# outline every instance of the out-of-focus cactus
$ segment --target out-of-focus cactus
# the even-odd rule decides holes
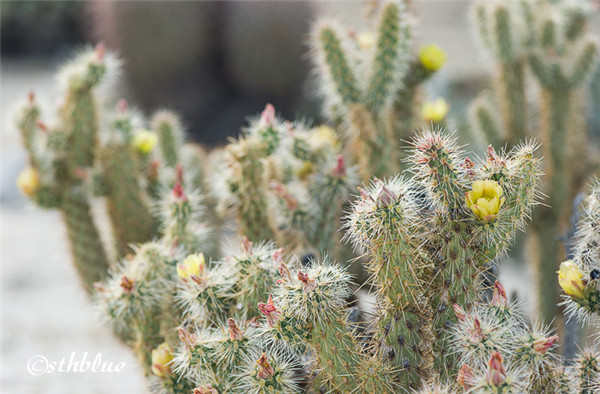
[[[408,138],[414,127],[413,118],[419,109],[415,102],[415,92],[420,84],[443,64],[446,55],[436,46],[425,47],[418,58],[409,53],[411,33],[403,3],[394,1],[382,4],[376,33],[349,36],[335,23],[321,22],[314,26],[312,33],[313,59],[319,79],[320,93],[324,99],[324,113],[340,129],[343,143],[349,157],[358,165],[361,178],[365,182],[372,176],[391,176],[399,169],[398,149],[394,144]]]
[[[544,191],[549,197],[546,206],[538,208],[530,239],[531,257],[537,276],[538,306],[545,320],[550,321],[555,317],[558,288],[550,284],[560,261],[565,259],[565,251],[559,239],[566,229],[573,199],[590,172],[595,160],[588,144],[585,125],[586,113],[586,89],[582,86],[592,73],[597,56],[598,44],[586,27],[590,11],[584,5],[570,2],[523,1],[509,3],[475,1],[473,9],[474,19],[482,46],[490,50],[497,67],[492,93],[483,93],[473,104],[471,110],[473,131],[482,139],[496,146],[506,144],[511,147],[527,136],[537,136],[543,143],[543,153],[546,158]],[[540,87],[541,97],[533,97],[527,85],[534,83]],[[535,111],[539,111],[539,125],[532,121]],[[532,73],[531,80],[526,77]]]
[[[221,202],[221,209],[232,211],[240,219],[241,233],[252,241],[275,240],[287,249],[293,249],[303,254],[307,253],[336,252],[339,238],[337,234],[343,207],[349,196],[350,189],[357,184],[355,167],[348,165],[340,150],[341,145],[333,130],[325,126],[310,130],[302,124],[294,124],[277,118],[273,106],[267,105],[260,118],[251,122],[244,135],[226,147],[226,157],[215,177],[212,188]]]
[[[20,110],[17,121],[26,148],[28,152],[30,166],[39,178],[39,184],[28,192],[35,203],[44,208],[56,208],[61,211],[68,233],[73,260],[84,285],[88,291],[92,291],[92,284],[106,276],[109,266],[109,262],[97,228],[93,219],[89,200],[86,193],[88,173],[94,164],[94,155],[98,142],[98,110],[94,93],[96,87],[105,78],[108,68],[114,67],[114,60],[101,44],[93,50],[85,51],[63,68],[60,75],[65,93],[65,97],[59,111],[58,124],[48,127],[41,121],[40,112],[31,93],[29,100]]]

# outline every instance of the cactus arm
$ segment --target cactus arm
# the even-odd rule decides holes
[[[393,95],[398,89],[398,84],[400,83],[406,67],[405,53],[408,51],[408,30],[402,20],[402,10],[399,3],[390,2],[386,4],[382,11],[381,18],[379,25],[379,35],[374,60],[371,66],[371,75],[368,89],[366,95],[365,101],[368,108],[375,113],[379,113],[392,103]]]

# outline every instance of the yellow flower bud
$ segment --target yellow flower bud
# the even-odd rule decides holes
[[[442,67],[446,60],[446,55],[444,51],[438,45],[432,44],[422,46],[419,52],[419,59],[424,68],[430,71],[435,71]]]
[[[502,187],[495,181],[491,180],[484,180],[482,181],[475,181],[472,186],[472,190],[466,193],[466,204],[479,219],[487,223],[488,223],[494,220],[505,200],[503,193]]]
[[[173,358],[173,349],[169,344],[165,342],[160,345],[151,352],[151,358],[152,362],[151,369],[154,374],[162,379],[171,373],[169,364]]]
[[[311,162],[307,161],[304,161],[300,167],[296,170],[296,173],[297,177],[303,180],[305,179],[314,172],[314,167]]]
[[[186,257],[182,263],[178,264],[176,269],[178,277],[186,281],[189,279],[199,282],[204,276],[205,260],[203,253],[198,254],[192,254]]]
[[[19,174],[17,178],[16,183],[23,195],[30,197],[35,193],[40,186],[40,179],[37,170],[31,167],[27,167]]]
[[[313,130],[313,132],[311,135],[311,143],[318,148],[328,145],[335,149],[337,149],[339,145],[339,141],[336,134],[336,131],[330,127],[325,125],[322,125]]]
[[[584,295],[583,291],[585,287],[583,280],[584,276],[583,272],[578,268],[572,260],[568,260],[561,263],[559,271],[557,271],[560,286],[566,294],[574,298],[582,298]]]
[[[444,120],[447,115],[449,111],[449,105],[443,98],[439,98],[433,101],[426,101],[423,105],[421,113],[423,120],[430,122],[434,122],[438,123]]]
[[[143,154],[147,154],[151,152],[155,147],[158,140],[158,136],[153,132],[146,130],[139,130],[134,136],[132,144],[135,149],[139,152]]]
[[[359,33],[356,39],[358,45],[361,50],[368,50],[374,47],[377,43],[377,36],[375,32],[371,31],[365,31],[367,32],[363,32]]]

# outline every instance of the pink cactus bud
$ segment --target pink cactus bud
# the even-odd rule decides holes
[[[394,193],[382,185],[382,187],[380,191],[375,200],[376,204],[380,207],[388,207],[394,204],[398,198],[395,193]]]
[[[260,122],[260,126],[263,127],[270,127],[274,125],[276,119],[275,116],[275,109],[273,105],[269,104],[267,104],[265,108],[261,114]]]
[[[192,334],[186,329],[182,327],[178,328],[178,336],[181,342],[189,349],[193,349],[195,346],[197,338],[196,334]]]
[[[461,306],[457,304],[453,304],[453,307],[455,314],[457,317],[459,321],[466,321],[467,319],[467,315],[465,311]]]
[[[178,202],[183,202],[187,200],[187,198],[185,194],[182,186],[180,182],[178,181],[177,181],[174,186],[173,190],[172,191],[173,198]]]
[[[506,370],[504,369],[502,356],[495,350],[488,362],[488,369],[486,373],[486,382],[490,385],[494,387],[498,387],[502,385],[506,380]]]
[[[298,279],[302,282],[303,288],[303,289],[306,293],[310,293],[316,289],[317,287],[316,281],[314,279],[310,279],[308,276],[301,271],[298,271]]]
[[[102,293],[106,291],[106,289],[104,285],[100,282],[94,282],[93,285],[94,288],[97,292]]]
[[[338,155],[337,158],[337,164],[332,173],[333,176],[340,178],[342,178],[346,176],[346,169],[344,157],[342,155]]]
[[[257,363],[259,367],[257,373],[257,378],[260,379],[268,379],[272,378],[275,374],[275,372],[271,365],[269,363],[267,358],[266,353],[263,353],[259,359],[258,358]]]
[[[473,387],[470,382],[472,382],[473,378],[473,372],[472,368],[468,365],[464,364],[460,369],[457,378],[457,383],[462,386],[467,393],[470,389],[474,388]]]
[[[38,121],[35,122],[37,127],[43,132],[47,133],[48,132],[48,128],[45,123],[42,123],[44,122],[38,120]]]
[[[134,289],[135,282],[134,280],[127,277],[128,276],[123,275],[121,279],[120,286],[123,290],[125,294],[130,294],[132,293]]]
[[[127,100],[123,98],[122,98],[117,101],[116,110],[123,113],[124,112],[128,112],[129,110],[129,106]]]
[[[235,322],[232,318],[228,318],[228,326],[229,330],[230,338],[233,341],[238,340],[242,340],[244,336],[242,332]]]
[[[368,200],[373,201],[373,200],[369,194],[363,189],[359,187],[357,188],[363,200],[368,201]]]
[[[481,323],[479,319],[475,318],[473,322],[473,327],[469,332],[469,340],[473,343],[478,343],[482,341],[485,337],[485,335],[481,327]]]
[[[559,340],[559,336],[558,335],[554,335],[547,338],[540,338],[534,341],[533,345],[533,349],[537,352],[541,354],[546,354],[549,348],[550,348]]]
[[[28,100],[30,104],[33,104],[35,100],[35,93],[33,90],[28,93]]]
[[[501,308],[507,308],[509,303],[507,298],[506,293],[504,288],[498,280],[496,280],[494,286],[493,294],[491,304],[496,307]]]
[[[252,255],[252,248],[253,244],[246,236],[242,236],[242,249],[245,255],[250,256]]]
[[[206,385],[195,387],[192,394],[219,394],[219,392],[217,389],[213,388],[211,384]]]
[[[283,261],[283,253],[284,249],[283,248],[279,248],[272,253],[272,258],[276,265],[278,265],[282,263]]]
[[[292,196],[284,185],[278,182],[274,181],[270,183],[271,190],[272,189],[276,195],[284,200],[286,204],[288,209],[293,211],[298,208],[298,201]]]
[[[106,52],[106,47],[104,43],[105,42],[100,42],[96,45],[95,52],[98,59],[99,60],[103,60],[104,57]]]
[[[273,327],[281,320],[283,319],[283,315],[281,311],[277,310],[272,299],[272,295],[269,295],[268,303],[259,303],[258,306],[259,311],[265,315],[270,326]]]

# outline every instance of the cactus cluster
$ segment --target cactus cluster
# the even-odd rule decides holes
[[[67,94],[55,125],[45,126],[33,97],[20,109],[18,123],[29,158],[29,167],[18,177],[17,184],[38,205],[63,211],[77,268],[101,316],[123,342],[129,345],[140,361],[152,392],[161,393],[390,393],[394,392],[485,393],[557,392],[589,394],[599,391],[600,355],[592,346],[572,360],[562,360],[555,348],[560,338],[542,324],[531,324],[497,281],[489,298],[485,273],[509,250],[518,230],[524,230],[542,196],[542,162],[536,153],[540,144],[527,139],[501,150],[490,145],[482,156],[474,156],[456,143],[456,136],[433,124],[408,137],[416,122],[419,85],[443,63],[444,53],[431,45],[412,56],[409,44],[410,32],[403,3],[394,1],[381,6],[377,35],[343,35],[334,23],[315,24],[313,38],[316,69],[324,84],[325,108],[334,127],[282,120],[271,104],[223,149],[208,156],[197,146],[185,144],[181,122],[171,112],[159,111],[149,123],[122,100],[111,110],[99,105],[96,87],[114,62],[101,46],[87,52],[66,67]],[[568,310],[586,322],[600,309],[599,233],[600,188],[596,182],[586,203],[586,216],[579,229],[573,260],[565,262],[551,283],[562,285]],[[116,253],[108,253],[91,208],[97,197],[105,201]],[[441,122],[448,108],[439,103],[426,111],[434,124]],[[353,261],[363,265],[369,279],[354,278],[348,268]],[[409,150],[400,154],[394,144],[409,138]]]
[[[471,106],[471,123],[473,131],[478,138],[496,146],[507,145],[511,147],[527,137],[535,137],[542,142],[545,165],[544,191],[548,196],[545,206],[538,207],[530,233],[530,257],[537,274],[538,308],[547,322],[551,321],[557,314],[558,287],[549,285],[560,262],[566,258],[564,245],[559,240],[567,232],[573,200],[597,164],[597,152],[588,143],[585,124],[587,104],[585,83],[593,74],[598,56],[598,40],[588,28],[588,21],[592,11],[586,2],[520,0],[515,2],[496,2],[476,1],[473,5],[473,17],[478,37],[493,59],[495,66],[492,89],[482,93]]]
[[[392,176],[399,170],[400,147],[401,141],[409,139],[415,127],[419,127],[420,111],[419,87],[444,64],[446,56],[442,49],[435,45],[426,45],[417,53],[411,52],[412,33],[404,3],[396,1],[382,3],[376,28],[372,31],[347,33],[337,22],[321,21],[314,26],[311,33],[313,59],[319,80],[319,92],[324,100],[324,114],[341,131],[343,147],[358,166],[361,181],[367,181],[373,176],[385,177]],[[427,119],[433,121],[445,117],[437,109],[435,119]]]

